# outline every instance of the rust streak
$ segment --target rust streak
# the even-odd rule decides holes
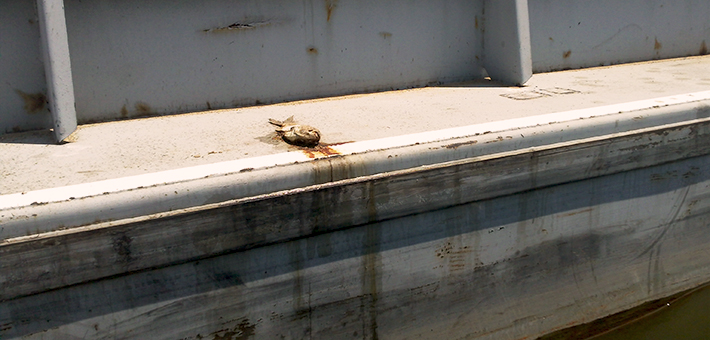
[[[23,99],[24,103],[24,108],[27,113],[30,114],[36,113],[44,109],[47,102],[47,98],[45,94],[40,92],[36,93],[26,93],[20,90],[16,89],[15,88],[15,92]]]
[[[135,109],[138,115],[143,116],[151,115],[152,111],[152,109],[147,103],[141,102],[140,101],[135,103]]]
[[[578,214],[589,212],[593,211],[593,208],[589,208],[585,209],[568,213],[564,214],[560,215],[564,217],[572,216]]]
[[[334,10],[336,6],[337,0],[325,0],[325,5],[327,13],[327,22],[329,22],[332,16],[333,10]]]
[[[302,148],[303,153],[307,155],[310,158],[319,158],[337,155],[341,155],[338,151],[332,148],[328,145],[321,144],[311,148]]]

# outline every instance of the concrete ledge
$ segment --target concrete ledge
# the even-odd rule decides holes
[[[146,269],[162,267],[356,226],[549,186],[661,164],[710,153],[710,117],[639,128],[646,121],[657,123],[675,117],[708,117],[707,100],[645,109],[581,120],[578,112],[538,117],[540,126],[475,135],[475,127],[461,128],[470,137],[447,139],[455,130],[382,140],[374,144],[362,143],[338,146],[333,155],[315,155],[312,161],[300,163],[309,158],[307,153],[288,153],[293,165],[264,165],[262,170],[239,171],[235,166],[231,175],[218,176],[201,174],[192,180],[132,188],[112,193],[54,202],[44,202],[22,206],[12,211],[35,212],[37,216],[13,220],[15,230],[4,226],[4,235],[16,234],[0,243],[0,292],[0,301],[47,290]],[[110,212],[135,213],[120,220],[58,230],[52,220],[75,221]],[[202,205],[165,209],[167,205],[153,204],[173,195],[185,191],[184,200],[172,200],[183,204],[204,200]],[[218,191],[240,190],[242,195],[226,201],[210,202]],[[28,236],[18,236],[17,230],[30,233],[37,224],[26,222],[32,219],[44,220],[48,230]],[[25,195],[29,197],[48,197],[59,188]],[[388,145],[384,150],[361,154],[357,150],[375,149],[375,145]],[[627,131],[593,135],[611,128]],[[571,117],[564,123],[548,123]],[[424,144],[412,144],[415,140],[428,141]],[[163,176],[139,178],[147,181]],[[115,206],[105,203],[113,197]],[[78,188],[97,189],[88,185]],[[224,189],[228,181],[233,187]],[[192,168],[190,174],[200,174]]]
[[[577,110],[381,139],[351,143],[192,167],[57,188],[0,196],[0,240],[160,213],[234,200],[342,180],[493,154],[543,146],[676,123],[710,116],[710,91],[706,91],[587,109]]]

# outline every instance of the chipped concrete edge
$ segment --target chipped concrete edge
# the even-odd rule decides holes
[[[317,148],[191,167],[68,186],[0,196],[0,240],[150,215],[230,201],[343,180],[527,148],[531,148],[682,122],[710,116],[710,91],[705,91],[578,110],[568,111],[352,143]]]

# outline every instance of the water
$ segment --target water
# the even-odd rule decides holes
[[[648,303],[628,311],[622,312],[594,322],[564,330],[542,337],[538,340],[584,339],[589,340],[699,340],[710,339],[710,284],[690,291],[677,294],[673,296]]]

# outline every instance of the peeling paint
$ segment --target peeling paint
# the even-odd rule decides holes
[[[204,29],[203,32],[217,32],[232,31],[249,30],[265,26],[269,26],[273,23],[270,21],[264,21],[242,22],[237,21],[227,26],[217,27],[208,29]]]

